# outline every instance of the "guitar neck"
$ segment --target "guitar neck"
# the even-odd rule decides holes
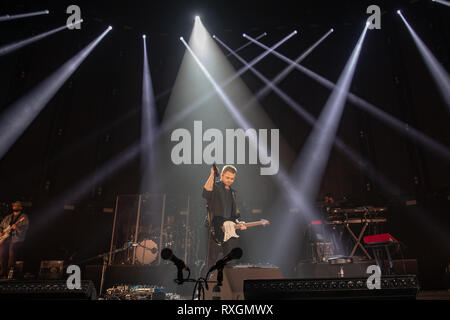
[[[252,227],[262,225],[263,223],[259,221],[255,222],[246,223],[242,224],[245,225],[247,227]],[[239,227],[238,224],[237,227]]]

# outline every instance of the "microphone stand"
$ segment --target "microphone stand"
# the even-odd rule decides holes
[[[81,265],[87,262],[94,260],[98,258],[102,258],[103,261],[101,275],[100,286],[98,296],[101,296],[103,289],[104,282],[106,269],[108,264],[108,257],[110,253],[109,250],[108,252],[102,253],[90,258],[83,260],[82,261],[77,263],[77,265]],[[134,245],[132,244],[125,247],[117,249],[111,252],[113,254],[124,251],[128,249]]]
[[[213,293],[220,293],[223,280],[223,271],[226,263],[222,263],[216,268],[217,272],[217,278],[215,281],[211,280],[208,280],[208,276],[212,272],[208,271],[205,278],[201,277],[196,280],[190,278],[190,272],[188,278],[181,281],[180,282],[178,278],[174,280],[178,284],[182,284],[185,282],[195,282],[195,284],[192,296],[192,300],[195,300],[195,294],[197,293],[198,300],[201,300],[203,295],[203,300],[205,300],[205,292],[204,288],[209,291],[208,283],[214,283],[216,284],[213,289]],[[220,300],[220,295],[216,297],[211,297],[215,300]]]
[[[218,295],[211,298],[214,300],[221,300],[220,293],[221,293],[221,289],[223,278],[223,267],[217,269],[217,283],[214,287],[213,289],[213,293],[218,293]]]

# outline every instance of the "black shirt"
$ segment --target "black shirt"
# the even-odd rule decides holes
[[[208,210],[211,214],[211,218],[218,216],[231,220],[235,220],[239,218],[239,214],[237,212],[236,199],[235,192],[232,188],[228,189],[225,188],[225,184],[220,181],[213,184],[213,191],[208,191],[203,188],[203,196],[207,201]]]

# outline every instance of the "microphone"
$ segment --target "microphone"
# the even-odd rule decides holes
[[[217,179],[219,176],[219,171],[217,167],[216,166],[215,161],[213,164],[214,171],[214,175]]]
[[[168,248],[164,248],[161,252],[161,255],[162,259],[171,261],[176,265],[177,269],[177,281],[180,285],[183,281],[183,277],[182,270],[184,269],[188,271],[189,271],[189,268],[185,265],[184,261],[178,258],[173,254],[172,250]]]
[[[226,264],[230,261],[236,259],[240,259],[242,256],[243,252],[241,248],[237,247],[235,248],[234,248],[223,258],[217,261],[215,265],[211,267],[209,271],[207,272],[209,273],[217,269],[223,269]]]

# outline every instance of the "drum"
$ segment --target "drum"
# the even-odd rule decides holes
[[[136,262],[141,264],[142,265],[149,265],[153,263],[157,259],[158,253],[158,247],[156,243],[152,240],[150,239],[146,239],[142,241],[141,241],[135,250],[135,254]]]

